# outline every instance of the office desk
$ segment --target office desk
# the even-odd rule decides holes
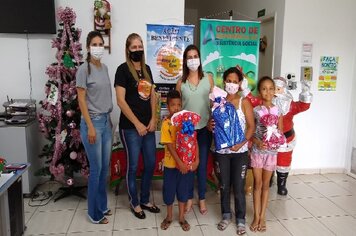
[[[30,168],[28,163],[24,169],[18,170],[0,187],[0,236],[18,236],[22,235],[25,229],[24,210],[23,198],[22,185],[22,175]]]

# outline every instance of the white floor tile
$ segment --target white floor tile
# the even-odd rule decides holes
[[[247,228],[246,227],[247,234],[249,236],[254,236],[252,235],[261,236],[259,235],[268,236],[289,236],[293,235],[288,232],[288,231],[280,222],[276,221],[266,221],[266,226],[267,228],[265,232],[258,232],[260,231],[255,232],[251,232],[249,228],[249,224]]]
[[[198,226],[192,226],[191,224],[191,227],[189,231],[183,231],[181,227],[179,226],[171,226],[169,229],[165,230],[158,229],[158,235],[161,236],[166,236],[164,235],[170,236],[174,235],[175,236],[202,236],[203,234],[200,227]]]
[[[157,229],[132,229],[130,230],[114,231],[113,234],[113,236],[157,236],[158,234]]]
[[[236,224],[232,223],[223,231],[221,231],[217,229],[217,224],[215,225],[202,225],[201,228],[202,231],[204,236],[208,236],[225,235],[236,235]]]
[[[111,230],[109,231],[103,231],[87,232],[80,232],[72,233],[68,233],[67,236],[112,236],[112,232]]]
[[[332,217],[320,218],[319,220],[336,235],[345,236],[355,236],[356,228],[356,219],[350,216],[343,216],[339,217]]]
[[[330,181],[329,179],[322,175],[318,174],[313,174],[315,175],[297,175],[299,179],[301,179],[303,182],[307,183],[311,183],[326,182]]]
[[[146,217],[145,219],[139,219],[134,216],[130,209],[126,208],[117,208],[116,210],[114,226],[113,228],[114,230],[133,229],[153,228],[157,226],[156,223],[155,214],[147,211],[145,211]]]
[[[350,176],[349,176],[345,174],[340,174],[335,173],[331,174],[324,174],[322,175],[332,181],[336,182],[347,181],[356,181],[355,179]]]
[[[288,194],[293,198],[317,198],[322,197],[322,194],[321,194],[312,188],[307,184],[302,182],[302,183],[293,184],[289,184],[288,189]]]
[[[316,219],[314,218],[309,218],[307,219],[300,219],[294,220],[296,219],[288,220],[281,220],[281,224],[284,225],[293,236],[314,236],[319,235],[326,236],[330,236],[334,235],[332,232]]]
[[[328,199],[326,198],[313,198],[311,199],[297,199],[296,201],[301,205],[309,212],[313,215],[317,217],[330,216],[346,215],[347,213],[342,209]]]
[[[71,210],[62,210],[64,211],[46,212],[42,212],[36,211],[27,224],[27,228],[26,232],[28,235],[35,234],[33,235],[42,234],[55,234],[66,233],[73,218],[75,211]]]
[[[90,221],[87,214],[87,210],[84,210],[78,209],[75,214],[74,216],[71,224],[68,231],[69,233],[80,232],[86,232],[105,231],[109,231],[113,229],[113,227],[114,215],[110,216],[107,217],[110,223],[106,224],[95,224]]]
[[[356,214],[356,196],[354,195],[352,196],[341,196],[329,198],[332,202],[333,202],[338,206],[344,210],[348,213],[353,215]]]
[[[191,226],[195,226],[199,225],[196,215],[199,214],[195,212],[195,208],[193,206],[193,209],[187,214],[185,214],[185,218]],[[157,227],[160,227],[161,222],[166,218],[167,210],[168,209],[164,206],[162,206],[161,211],[160,213],[156,214],[156,217]],[[173,221],[171,225],[171,226],[175,227],[179,227],[179,221],[178,223],[179,218],[178,211],[178,206],[174,206],[173,211]]]
[[[207,204],[208,213],[206,215],[202,215],[199,210],[199,207],[196,205],[193,206],[194,211],[196,215],[197,219],[199,225],[217,225],[218,223],[221,219],[221,211],[220,204]]]
[[[38,211],[49,211],[68,210],[75,210],[78,206],[80,200],[81,199],[75,196],[70,196],[59,200],[55,202],[54,201],[53,199],[46,205],[38,207]]]
[[[337,185],[340,186],[347,191],[353,194],[354,195],[356,195],[356,181],[343,181],[341,182],[337,182]]]
[[[351,193],[335,183],[336,182],[322,182],[318,183],[311,183],[309,186],[311,187],[325,196],[331,197],[332,196],[338,196],[351,195]]]
[[[275,216],[279,219],[285,219],[304,218],[309,218],[313,216],[295,201],[293,200],[279,200],[277,201],[270,201],[268,204],[268,208],[272,213]]]
[[[206,196],[208,214],[203,216],[199,212],[197,196],[197,186],[195,187],[193,203],[193,210],[185,216],[192,229],[188,232],[184,232],[178,224],[178,205],[174,204],[174,221],[168,230],[164,231],[160,229],[160,224],[166,216],[166,207],[163,203],[162,194],[162,180],[153,180],[152,185],[151,198],[161,209],[161,213],[155,214],[145,211],[147,218],[143,220],[135,218],[129,209],[126,184],[122,181],[117,197],[114,193],[114,189],[108,189],[108,204],[114,215],[108,216],[109,224],[105,225],[94,224],[89,221],[87,214],[87,201],[73,196],[54,202],[50,202],[47,206],[39,207],[28,207],[29,199],[24,199],[25,220],[27,229],[23,235],[48,236],[102,236],[141,235],[146,236],[169,235],[228,235],[236,235],[233,195],[231,199],[231,207],[233,214],[233,223],[223,232],[217,230],[217,224],[221,220],[220,201],[220,196],[208,186]],[[263,233],[259,232],[253,233],[248,228],[253,218],[253,201],[252,196],[246,196],[246,220],[247,236],[256,235],[276,235],[280,236],[313,235],[356,235],[356,180],[344,174],[320,174],[308,175],[289,175],[287,186],[289,192],[287,196],[278,196],[276,182],[270,189],[268,206],[266,211],[267,231]],[[39,187],[39,191],[55,191],[61,186],[54,182],[49,182]]]
[[[246,222],[250,224],[251,223],[252,223],[254,215],[253,202],[253,201],[251,202],[247,202],[246,205]],[[277,219],[267,207],[266,212],[266,220],[269,221],[276,221]]]

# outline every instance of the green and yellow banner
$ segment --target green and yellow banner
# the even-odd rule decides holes
[[[223,81],[222,76],[224,71],[229,68],[237,66],[241,68],[244,75],[248,80],[251,91],[255,94],[256,90],[258,70],[260,30],[260,22],[246,21],[220,20],[201,19],[200,24],[200,45],[202,66],[204,71],[213,75],[215,83],[218,87],[223,87]]]

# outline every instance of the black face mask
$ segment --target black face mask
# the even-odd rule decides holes
[[[141,61],[144,51],[142,50],[138,50],[140,51],[129,51],[129,55],[131,60],[135,62],[137,62]]]

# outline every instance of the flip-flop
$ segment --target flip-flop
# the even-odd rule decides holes
[[[108,224],[109,222],[107,218],[105,216],[103,219],[98,222],[98,224]]]
[[[172,220],[168,220],[165,218],[162,222],[160,226],[161,229],[163,230],[167,230],[171,224],[172,222]]]
[[[111,216],[113,214],[111,210],[110,209],[108,210],[104,213],[104,216]]]
[[[231,222],[231,220],[224,219],[220,221],[217,226],[217,229],[221,231],[224,231],[228,226]]]
[[[242,235],[246,233],[246,229],[244,224],[240,223],[237,225],[237,235]]]
[[[189,231],[190,230],[190,226],[188,222],[185,220],[184,221],[180,221],[179,223],[183,231]]]
[[[266,230],[266,223],[264,220],[262,225],[261,222],[258,226],[258,231],[263,232],[267,231]]]
[[[251,232],[256,232],[258,230],[259,226],[257,223],[257,225],[253,225],[251,224],[249,228]]]

